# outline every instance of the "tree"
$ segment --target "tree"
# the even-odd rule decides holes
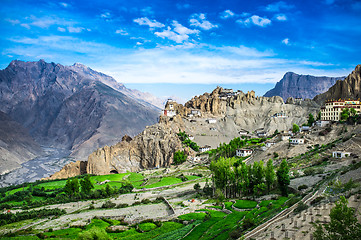
[[[319,120],[321,120],[321,111],[319,111],[317,115],[317,120],[316,118],[317,122]]]
[[[187,157],[185,153],[182,151],[176,151],[174,154],[173,161],[174,159],[174,164],[176,164],[177,165],[182,163],[186,161]]]
[[[282,195],[287,196],[288,194],[288,189],[287,191],[288,186],[290,183],[289,172],[289,168],[286,160],[284,159],[283,159],[277,171],[277,178],[278,182]]]
[[[298,125],[297,124],[293,124],[292,131],[294,133],[296,133],[300,131],[300,129]]]
[[[265,176],[267,188],[268,193],[270,190],[270,189],[274,183],[275,179],[276,179],[276,175],[274,171],[273,162],[271,158],[267,163],[265,172]]]
[[[344,196],[341,196],[339,201],[335,202],[336,206],[331,209],[330,215],[330,219],[331,219],[330,223],[322,224],[317,224],[316,229],[313,235],[315,240],[349,240],[359,239],[361,235],[361,224],[358,223],[357,219],[354,214],[356,210],[347,206],[348,202]]]
[[[79,193],[79,182],[77,178],[73,178],[75,179],[68,179],[64,187],[64,192],[69,195],[72,196],[76,195],[75,194]]]
[[[341,113],[341,119],[340,117],[341,121],[347,121],[350,115],[349,109],[348,108],[344,108]]]
[[[86,177],[81,180],[80,179],[81,191],[82,192],[85,194],[89,194],[92,188],[93,190],[94,186],[90,179],[90,177],[88,174]]]
[[[311,127],[312,125],[315,121],[314,117],[310,112],[308,120],[307,125]]]
[[[197,184],[194,184],[194,189],[198,192],[201,188],[200,184],[199,183],[195,183]]]

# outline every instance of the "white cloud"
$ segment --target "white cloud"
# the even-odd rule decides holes
[[[133,20],[134,22],[139,24],[140,25],[145,25],[150,27],[151,28],[160,28],[165,27],[165,25],[155,20],[151,20],[146,17],[141,17],[143,18],[138,18]]]
[[[263,10],[271,12],[278,12],[283,9],[285,10],[289,10],[294,8],[296,6],[289,4],[287,4],[287,3],[283,1],[278,1],[280,2],[277,2],[270,4],[263,8]]]
[[[19,25],[25,28],[30,29],[31,28],[29,24],[23,23]]]
[[[191,34],[197,34],[201,31],[194,29],[190,29],[186,27],[185,27],[177,22],[177,21],[174,20],[172,24],[174,27],[174,31],[181,35],[188,34],[186,35]]]
[[[282,40],[282,43],[286,45],[289,45],[290,44],[289,39],[290,38],[286,38]]]
[[[119,34],[125,36],[130,34],[126,31],[122,29],[119,29],[114,32],[117,34]]]
[[[227,19],[230,18],[235,17],[235,13],[234,13],[230,10],[227,10],[223,11],[220,15],[222,16],[219,16],[223,19]]]
[[[155,32],[154,34],[164,39],[165,38],[167,38],[176,42],[177,43],[181,43],[188,40],[189,38],[190,37],[186,34],[178,34],[170,29],[172,28],[168,26],[168,28],[167,29],[162,31],[163,32]]]
[[[65,32],[67,30],[65,28],[59,27],[56,29],[60,32]]]
[[[206,18],[205,14],[201,13],[199,14],[193,14],[190,20],[190,25],[193,26],[198,27],[204,30],[209,30],[213,28],[218,28],[218,25],[212,24],[210,21],[206,20]]]
[[[68,31],[71,33],[79,33],[83,31],[85,29],[82,27],[74,27],[70,26],[69,28],[68,26]]]
[[[287,16],[284,14],[277,14],[276,16],[275,14],[275,19],[279,21],[287,21]]]
[[[252,25],[252,24],[255,25],[262,27],[265,27],[271,24],[271,20],[266,17],[262,17],[255,15],[252,16],[244,20],[240,19],[236,21],[236,22],[240,24],[248,27]]]
[[[111,16],[110,12],[105,12],[101,14],[100,13],[100,17],[106,19],[112,18],[111,17]]]
[[[70,4],[63,2],[58,3],[62,6],[62,7],[67,8],[71,5]]]
[[[96,70],[112,76],[119,81],[125,83],[201,83],[205,84],[234,83],[257,83],[276,82],[280,80],[286,71],[291,71],[303,74],[338,76],[346,75],[349,69],[333,70],[323,70],[316,66],[327,66],[332,63],[312,62],[303,59],[297,61],[279,58],[271,52],[259,50],[245,46],[233,47],[229,46],[219,47],[199,44],[192,48],[185,48],[181,46],[148,49],[138,48],[128,51],[105,44],[86,41],[79,38],[67,36],[43,36],[35,38],[14,38],[9,40],[16,43],[16,47],[3,49],[2,54],[16,57],[20,56],[36,60],[42,58],[47,60],[71,65],[75,62],[81,62]]]
[[[14,25],[19,24],[20,24],[20,21],[15,19],[16,20],[10,19],[6,19],[4,20]]]

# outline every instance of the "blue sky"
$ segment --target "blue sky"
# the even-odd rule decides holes
[[[218,1],[171,1],[167,0],[131,1],[46,1],[2,0],[0,29],[2,33],[0,37],[1,50],[0,67],[5,68],[12,59],[31,61],[43,60],[69,65],[78,62],[110,75],[127,86],[150,92],[160,97],[175,95],[184,99],[210,90],[218,85],[247,91],[254,89],[259,96],[272,87],[288,71],[304,74],[334,76],[344,76],[351,72],[360,61],[361,51],[361,1],[352,0],[288,1],[242,1],[238,0]]]

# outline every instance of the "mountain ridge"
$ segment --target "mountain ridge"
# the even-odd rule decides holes
[[[268,91],[263,95],[266,97],[278,96],[282,97],[286,101],[289,97],[296,98],[309,99],[313,99],[317,95],[322,93],[326,91],[335,84],[337,80],[344,79],[346,77],[333,77],[319,76],[305,75],[297,74],[293,72],[286,72],[281,80],[277,82],[274,88]]]
[[[0,71],[0,99],[2,103],[0,109],[29,130],[30,134],[41,144],[47,144],[67,148],[73,151],[73,156],[79,159],[83,159],[98,147],[114,143],[120,140],[120,135],[126,135],[135,136],[146,126],[157,122],[159,108],[126,94],[128,91],[123,84],[117,82],[111,77],[93,70],[81,64],[76,64],[69,66],[53,63],[47,63],[43,60],[35,62],[27,62],[15,60],[10,63],[8,67]]]

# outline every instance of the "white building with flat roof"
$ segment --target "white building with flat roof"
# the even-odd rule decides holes
[[[253,151],[252,149],[237,149],[236,152],[236,156],[241,157],[245,157],[250,155],[254,152]]]

